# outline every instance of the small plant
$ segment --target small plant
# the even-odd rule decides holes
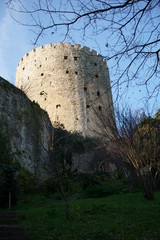
[[[59,188],[57,180],[55,177],[50,177],[46,179],[41,186],[41,188],[44,193],[44,194],[48,195],[46,194],[57,193],[59,190]]]
[[[81,174],[83,173],[79,174],[78,178],[82,188],[84,190],[89,186],[93,186],[102,184],[106,183],[110,181],[108,176],[107,175],[107,174],[96,173],[92,174],[83,174],[85,173]]]
[[[20,194],[26,194],[35,193],[38,191],[39,183],[38,185],[37,180],[34,175],[35,174],[30,173],[30,172],[23,168],[20,168],[16,176],[16,179],[18,183],[19,189]]]

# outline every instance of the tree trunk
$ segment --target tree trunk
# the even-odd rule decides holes
[[[9,190],[9,211],[11,208],[11,192]]]
[[[66,208],[66,220],[69,221],[70,219],[70,206],[68,200],[65,200]]]

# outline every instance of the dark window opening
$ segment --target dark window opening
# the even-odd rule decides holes
[[[39,65],[40,68],[42,65]]]
[[[87,88],[85,86],[84,89],[85,93],[87,90]]]
[[[41,76],[44,76],[44,73],[41,73]]]
[[[36,60],[33,61],[36,62]]]
[[[64,56],[65,61],[68,57],[69,56]]]
[[[89,119],[87,119],[87,122],[89,122]]]
[[[77,70],[76,72],[75,70],[75,74],[78,74]]]
[[[97,66],[97,63],[95,61],[94,65]]]
[[[28,54],[27,52],[26,56],[30,55]]]
[[[40,95],[44,95],[44,91],[42,91],[41,90]]]
[[[25,70],[25,67],[23,67],[23,70]]]
[[[100,92],[101,91],[97,90],[97,96],[100,96]]]
[[[102,110],[102,106],[97,107],[99,108],[99,112],[100,111]]]
[[[47,58],[44,59],[47,60]]]
[[[74,60],[77,61],[77,58],[79,57],[74,57]]]
[[[87,105],[87,108],[90,108],[90,105]]]
[[[77,121],[80,119],[76,118]]]
[[[66,74],[70,73],[68,72],[70,71],[66,70]]]
[[[44,90],[40,92],[40,95],[46,95],[47,97],[47,94]],[[42,87],[42,84],[41,85]]]
[[[57,103],[56,108],[61,107],[61,106],[62,105],[58,104]]]
[[[46,97],[44,100],[46,101]]]
[[[98,74],[95,74],[95,77],[98,78]]]

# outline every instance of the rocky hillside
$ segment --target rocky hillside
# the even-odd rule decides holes
[[[0,130],[7,135],[10,142],[14,160],[18,160],[21,165],[25,167],[32,172],[46,172],[48,164],[49,158],[48,154],[44,148],[48,149],[48,132],[51,131],[52,126],[48,116],[46,112],[40,108],[38,104],[30,101],[26,95],[19,89],[18,89],[2,78],[0,76]]]

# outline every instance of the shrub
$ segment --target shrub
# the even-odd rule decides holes
[[[101,197],[105,197],[114,194],[125,193],[130,192],[130,188],[127,182],[122,179],[110,179],[106,176],[108,175],[102,175],[100,178],[96,177],[97,178],[93,177],[92,184],[88,185],[84,191],[84,196],[87,197],[94,197],[98,198]],[[96,180],[98,181],[95,181]]]
[[[112,194],[113,194],[114,190],[113,192],[113,188],[112,186],[108,186],[108,187],[105,185],[96,185],[92,186],[87,187],[86,191],[85,189],[85,195],[83,196],[90,198],[99,198],[108,196]]]
[[[61,182],[64,190],[68,195],[72,194],[70,195],[74,194],[81,189],[81,187],[79,183],[76,179],[71,179],[71,178],[67,176],[63,176],[61,179]]]
[[[23,168],[21,168],[18,173],[16,177],[19,187],[19,190],[21,194],[24,194],[33,193],[37,192],[39,184],[38,185],[37,180],[34,175],[27,170]]]
[[[45,194],[56,193],[59,191],[59,188],[57,180],[55,177],[50,177],[48,178],[42,183],[41,188],[42,190]]]
[[[94,174],[80,174],[78,177],[79,182],[83,190],[85,190],[88,186],[92,185],[91,186],[99,185],[104,183],[108,183],[110,180],[108,176],[107,175],[107,174],[96,173]]]

